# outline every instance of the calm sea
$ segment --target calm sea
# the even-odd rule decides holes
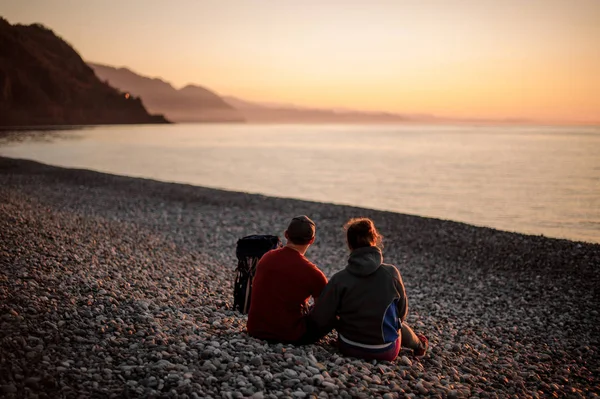
[[[0,155],[35,160],[54,165],[83,168],[123,175],[134,176],[233,190],[351,205],[454,220],[511,231],[600,243],[600,127],[562,127],[452,126],[411,125],[389,126],[303,125],[232,125],[190,124],[162,126],[113,126],[57,131],[20,142],[0,144]]]

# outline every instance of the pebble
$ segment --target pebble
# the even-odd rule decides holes
[[[401,364],[405,365],[406,366],[412,366],[412,361],[406,356],[402,356],[400,360]]]
[[[255,366],[261,366],[263,363],[262,358],[258,356],[254,356],[250,361],[251,364]]]
[[[324,378],[323,376],[319,374],[320,375],[314,375],[311,380],[312,380],[313,385],[318,386],[322,384],[324,380]]]
[[[298,372],[294,371],[296,370],[289,369],[285,369],[284,372],[285,375],[289,378],[294,378],[298,377]]]
[[[416,387],[420,394],[424,395],[428,393],[429,391],[424,385],[423,381],[421,379],[416,385]]]
[[[17,389],[15,385],[13,384],[9,384],[7,385],[2,385],[2,392],[6,394],[15,393],[17,392]]]

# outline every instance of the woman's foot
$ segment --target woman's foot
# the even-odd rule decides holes
[[[413,350],[414,354],[414,356],[419,357],[424,356],[427,351],[428,347],[428,340],[425,336],[421,335],[417,335],[420,341],[420,347],[417,349]]]

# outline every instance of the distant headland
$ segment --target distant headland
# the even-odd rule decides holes
[[[122,92],[101,81],[73,48],[51,30],[39,24],[28,25],[12,24],[0,17],[0,98],[0,127],[70,125],[169,123],[167,119],[161,115],[152,115],[148,113],[140,99],[128,93]]]

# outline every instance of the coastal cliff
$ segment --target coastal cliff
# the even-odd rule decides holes
[[[0,126],[80,125],[97,124],[124,124],[169,123],[162,115],[150,115],[144,107],[141,100],[118,90],[101,81],[73,48],[49,29],[39,24],[27,25],[11,24],[0,17]]]

